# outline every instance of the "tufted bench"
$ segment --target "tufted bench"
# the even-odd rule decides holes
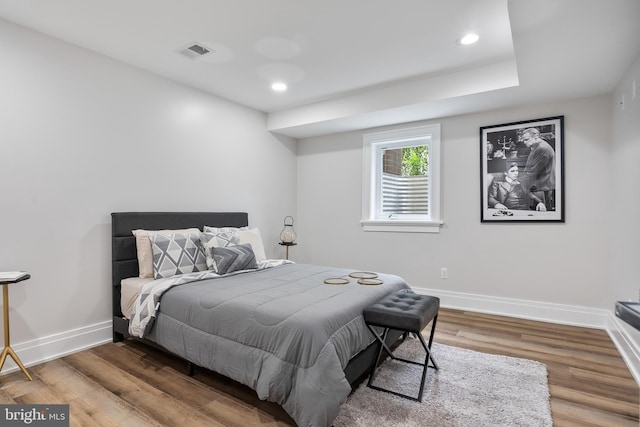
[[[436,363],[431,354],[431,350],[437,319],[440,302],[439,298],[435,297],[417,294],[409,290],[400,290],[388,294],[373,304],[363,310],[363,316],[366,324],[377,340],[381,344],[375,364],[369,378],[368,386],[374,389],[383,391],[414,400],[422,401],[423,390],[428,367],[438,368]],[[372,385],[376,370],[381,358],[383,349],[392,359],[422,366],[423,370],[418,398]],[[385,342],[387,334],[390,329],[404,331],[405,335],[411,333],[416,334],[426,352],[425,362],[421,363],[400,358],[394,356],[392,351]],[[428,345],[420,333],[433,319]],[[377,333],[373,326],[385,328],[382,334]],[[432,366],[428,365],[431,360]]]

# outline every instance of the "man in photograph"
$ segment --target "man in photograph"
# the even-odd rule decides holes
[[[535,210],[540,211],[551,211],[555,210],[555,152],[551,145],[540,137],[540,131],[536,128],[525,129],[522,135],[522,141],[531,150],[528,156],[525,168],[520,179],[523,187],[526,193],[540,193],[544,194],[544,202],[536,202]]]

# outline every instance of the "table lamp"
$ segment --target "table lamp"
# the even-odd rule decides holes
[[[296,233],[293,227],[294,221],[293,217],[287,215],[284,219],[284,225],[280,235],[281,242],[286,245],[287,244],[293,244],[297,238]]]

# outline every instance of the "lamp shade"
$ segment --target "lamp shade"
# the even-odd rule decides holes
[[[284,219],[284,225],[282,230],[280,234],[280,238],[283,243],[287,244],[294,243],[296,239],[296,233],[293,227],[294,221],[293,217],[287,215]]]

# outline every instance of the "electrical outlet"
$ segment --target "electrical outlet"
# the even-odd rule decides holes
[[[442,268],[441,269],[441,278],[443,279],[447,279],[448,277],[448,269],[444,267]]]

